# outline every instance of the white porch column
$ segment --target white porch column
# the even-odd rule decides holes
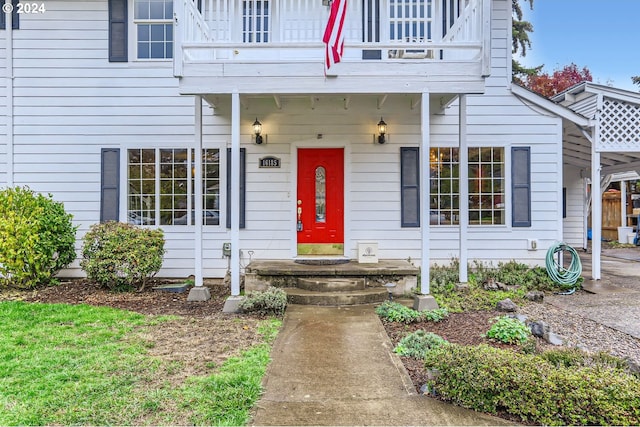
[[[195,210],[194,221],[194,267],[195,285],[190,291],[187,297],[188,301],[206,301],[210,299],[210,293],[209,289],[203,286],[203,251],[202,247],[203,225],[203,200],[202,165],[202,96],[194,96],[195,103],[194,114],[195,122],[194,126],[195,144],[195,151],[193,160],[194,164],[194,187],[192,190],[194,193],[194,204],[193,209]]]
[[[421,272],[420,295],[415,296],[413,307],[416,310],[420,311],[438,308],[437,303],[432,295],[430,295],[430,244],[429,240],[430,236],[430,163],[429,158],[430,136],[430,116],[429,93],[423,92],[421,96],[421,132],[420,155],[420,186],[421,190],[420,201],[421,233]]]
[[[460,95],[459,100],[459,243],[459,283],[468,283],[468,259],[467,248],[468,250],[467,240],[469,212],[469,195],[467,135],[467,99],[466,95]]]
[[[231,145],[231,210],[230,208],[231,221],[231,296],[240,296],[240,261],[239,256],[240,252],[239,243],[239,220],[240,192],[240,100],[238,91],[234,91],[232,95]]]
[[[202,100],[201,96],[195,96],[195,139],[196,139],[194,160],[195,166],[195,172],[194,186],[195,198],[194,202],[195,216],[195,286],[203,286],[203,262],[202,258],[203,254],[202,242],[203,234],[203,184],[202,175],[203,177],[202,165]]]
[[[621,182],[620,180],[621,196],[621,215],[620,226],[623,227],[627,226],[626,207],[627,207],[626,203],[627,195],[626,189],[627,185],[627,181],[626,180],[622,180]],[[619,242],[622,243],[626,243],[626,241],[622,241],[624,242]]]
[[[596,112],[596,122],[593,133],[591,148],[591,188],[592,210],[592,220],[591,224],[592,230],[592,278],[595,280],[601,280],[601,251],[602,229],[602,202],[600,152],[598,152],[599,142],[599,116]],[[602,109],[602,95],[598,95],[598,110]]]
[[[430,116],[429,93],[422,93],[421,104],[421,122],[420,171],[421,181],[420,186],[422,193],[420,198],[421,226],[421,279],[420,294],[425,295],[430,294],[430,244],[429,240],[430,230],[430,160],[429,156],[430,144]]]

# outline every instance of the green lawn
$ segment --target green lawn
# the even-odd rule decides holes
[[[163,381],[161,375],[172,368],[169,362],[150,356],[147,350],[151,344],[139,338],[135,332],[164,319],[108,308],[82,305],[34,304],[19,302],[0,302],[0,425],[116,425],[148,424],[242,425],[248,422],[250,410],[260,394],[261,380],[269,360],[270,345],[280,326],[280,320],[272,319],[261,322],[260,330],[265,342],[246,351],[241,356],[229,359],[211,375],[187,378],[180,386]]]

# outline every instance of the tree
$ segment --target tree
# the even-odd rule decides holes
[[[520,0],[512,0],[512,14],[514,15],[512,23],[512,54],[520,52],[521,56],[526,56],[527,49],[531,47],[531,42],[529,38],[529,33],[534,31],[531,23],[523,20],[523,12],[520,4]],[[528,76],[537,74],[542,70],[542,65],[537,67],[529,68],[524,67],[516,60],[512,58],[512,81],[524,86],[524,82]],[[522,0],[529,3],[530,9],[533,10],[533,6],[534,0]]]
[[[640,76],[635,76],[631,78],[633,83],[633,84],[640,85]]]
[[[586,81],[592,81],[593,79],[589,70],[585,67],[579,70],[576,64],[572,63],[563,68],[555,70],[552,75],[544,73],[527,76],[526,82],[525,86],[531,90],[543,96],[548,98],[553,96],[576,84]]]

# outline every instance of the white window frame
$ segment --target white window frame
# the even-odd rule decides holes
[[[173,61],[175,41],[175,28],[173,20],[173,15],[164,19],[137,19],[135,14],[136,12],[136,5],[139,0],[134,0],[129,3],[129,16],[131,17],[129,21],[129,46],[134,48],[128,50],[132,53],[129,54],[133,56],[132,60],[144,62],[168,62]],[[154,24],[161,24],[165,25],[170,24],[172,27],[172,40],[169,42],[172,44],[171,53],[171,57],[155,58],[140,58],[138,50],[138,25],[152,25]],[[166,36],[163,44],[165,53],[166,53],[167,43]],[[164,0],[170,3],[172,2],[169,0]]]

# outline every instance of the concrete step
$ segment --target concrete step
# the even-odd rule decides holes
[[[320,292],[297,288],[284,288],[288,298],[288,302],[292,304],[309,305],[335,306],[344,305],[354,305],[380,303],[388,299],[388,291],[384,288],[368,288],[359,290],[345,291]]]
[[[297,288],[303,289],[311,291],[323,292],[350,291],[365,290],[365,278],[347,278],[325,277],[308,278],[304,277],[299,277],[297,280]]]

